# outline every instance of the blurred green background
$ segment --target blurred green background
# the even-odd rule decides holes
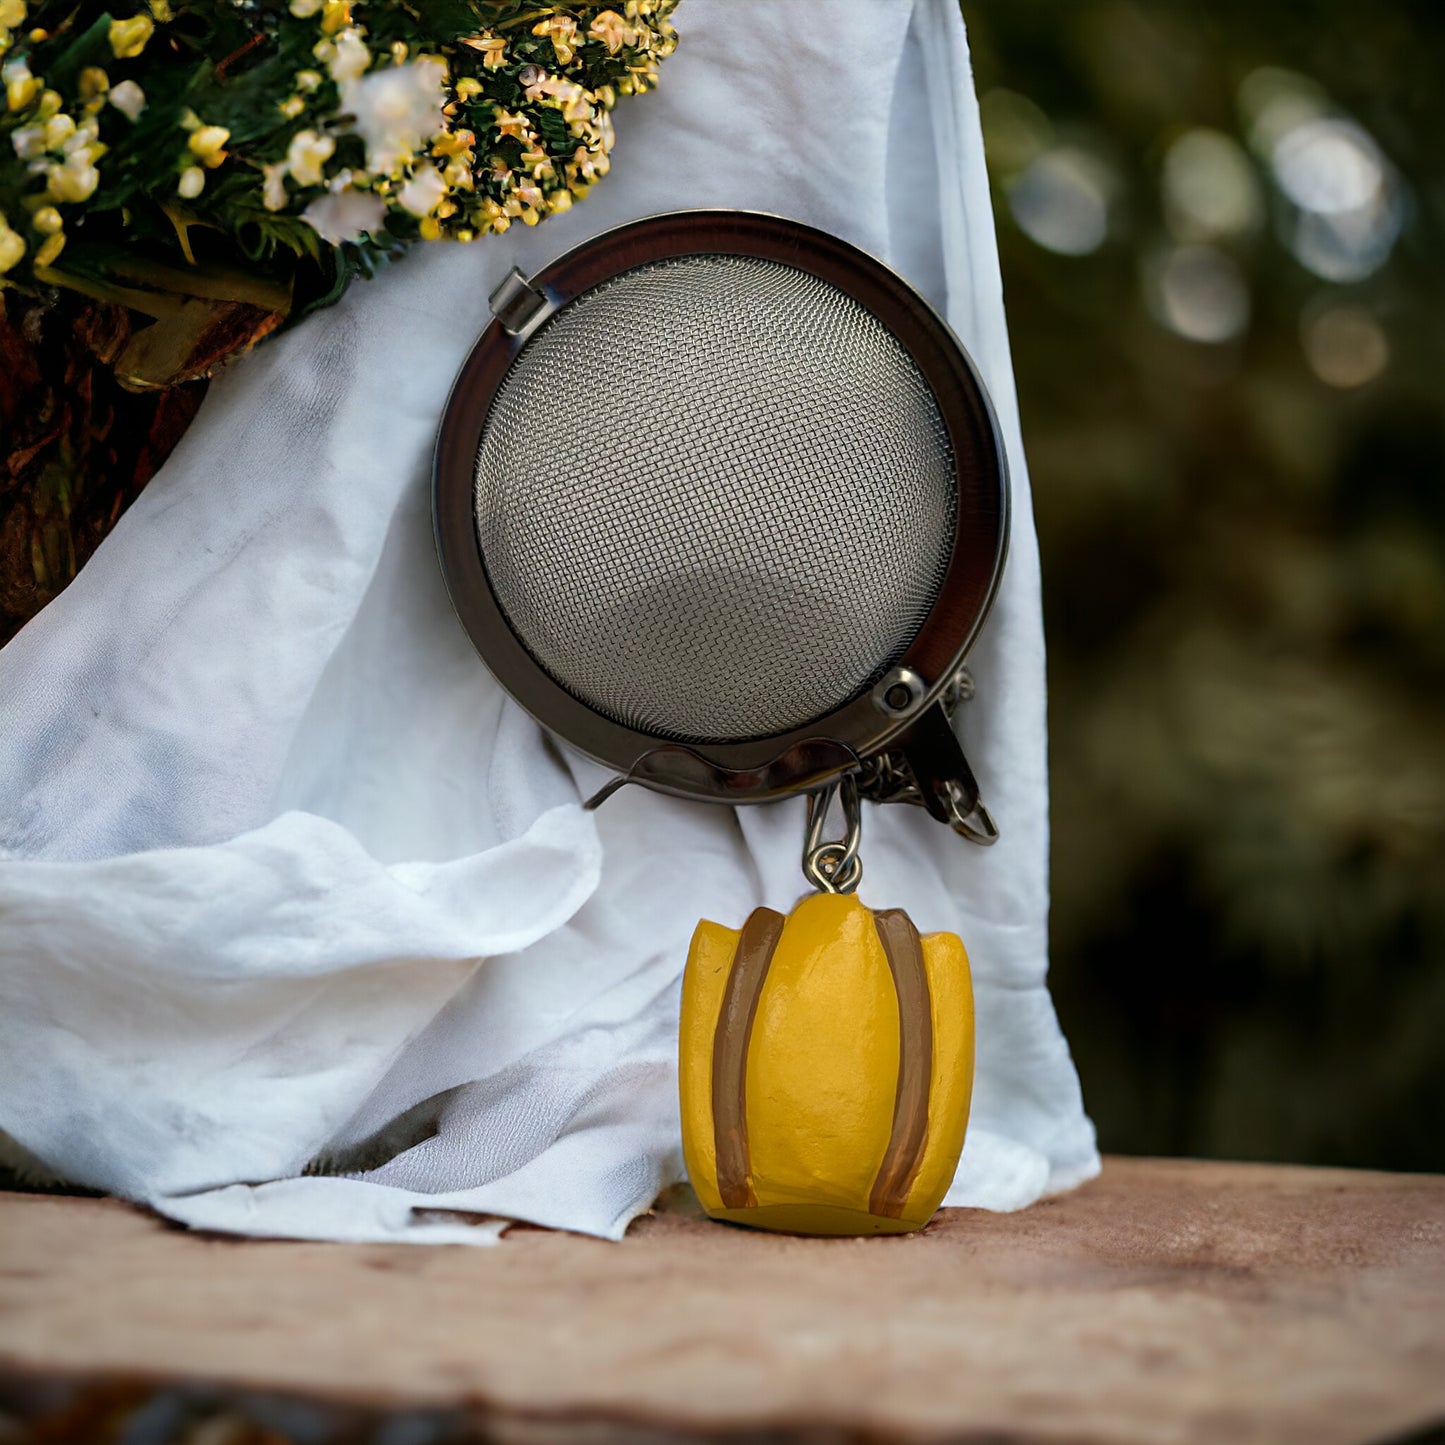
[[[1445,196],[1445,4],[1149,0],[965,0],[998,217],[1002,264],[1044,567],[1054,820],[1053,986],[1105,1150],[1445,1170]]]

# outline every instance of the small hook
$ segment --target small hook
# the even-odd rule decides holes
[[[818,791],[808,794],[807,826],[802,861],[802,871],[810,883],[820,891],[846,895],[855,891],[862,877],[862,866],[858,851],[861,840],[861,811],[856,774],[849,773]],[[823,832],[834,801],[841,796],[847,832],[842,840],[824,841]]]

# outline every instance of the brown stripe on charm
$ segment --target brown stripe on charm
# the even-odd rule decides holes
[[[904,910],[877,911],[874,922],[894,980],[899,1012],[899,1069],[891,1135],[871,1192],[869,1207],[874,1216],[900,1218],[922,1162],[927,1141],[928,1109],[933,1059],[933,1036],[930,993],[919,933]]]
[[[759,997],[785,922],[783,914],[760,906],[751,913],[743,927],[725,989],[714,1038],[712,1069],[712,1092],[717,1186],[725,1209],[753,1207],[756,1203],[751,1181],[746,1119],[746,1077],[748,1050]]]

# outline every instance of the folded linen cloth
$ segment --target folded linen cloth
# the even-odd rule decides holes
[[[979,688],[960,725],[1003,840],[982,852],[909,807],[868,810],[863,901],[963,935],[976,971],[978,1046],[974,1116],[950,1202],[1010,1210],[1093,1175],[1098,1155],[1046,986],[1047,802],[1039,576],[976,105],[955,0],[685,0],[660,91],[622,109],[615,172],[584,205],[541,226],[469,247],[432,246],[225,370],[178,449],[70,588],[0,653],[0,1131],[62,1178],[132,1197],[193,1225],[245,1233],[340,1239],[491,1240],[497,1215],[614,1237],[682,1172],[674,1086],[678,983],[690,933],[700,915],[737,925],[757,903],[788,909],[800,891],[801,801],[734,810],[625,790],[593,816],[578,805],[602,780],[598,768],[552,745],[490,679],[449,610],[429,535],[429,451],[452,377],[488,318],[487,295],[512,264],[529,272],[594,233],[657,210],[717,206],[774,211],[842,235],[900,270],[945,313],[978,364],[1001,418],[1016,488],[1011,555],[998,601],[971,663]]]

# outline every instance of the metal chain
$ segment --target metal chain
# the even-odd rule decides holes
[[[802,871],[810,883],[820,891],[837,894],[853,893],[861,880],[862,866],[858,851],[861,840],[862,813],[856,774],[847,774],[817,792],[808,794],[807,825],[802,860]],[[823,832],[834,801],[841,798],[847,832],[842,840],[824,841]]]

